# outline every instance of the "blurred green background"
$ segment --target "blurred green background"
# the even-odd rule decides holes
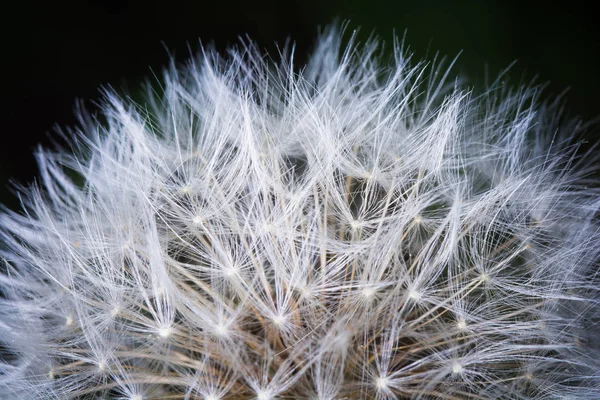
[[[139,0],[85,1],[61,0],[54,2],[23,1],[4,5],[4,65],[11,69],[4,79],[9,106],[3,108],[10,122],[2,127],[3,141],[0,147],[0,202],[14,209],[18,204],[17,198],[9,192],[10,177],[23,184],[32,181],[37,171],[32,153],[37,143],[50,146],[54,125],[67,126],[75,124],[73,108],[77,99],[85,99],[88,106],[93,109],[93,101],[100,98],[99,87],[110,85],[118,90],[133,92],[142,80],[150,77],[169,61],[169,51],[183,62],[200,42],[213,42],[220,51],[237,42],[238,36],[247,34],[263,48],[275,52],[275,42],[282,44],[288,36],[296,42],[298,64],[303,62],[313,44],[318,28],[335,20],[350,20],[349,29],[361,27],[360,34],[364,39],[373,31],[390,44],[394,30],[399,36],[407,31],[407,43],[418,57],[439,53],[453,57],[462,50],[454,71],[476,86],[482,83],[486,72],[492,77],[516,60],[509,73],[512,83],[538,76],[538,82],[548,82],[547,97],[570,88],[567,96],[569,112],[589,120],[599,116],[600,89],[597,15],[590,4],[574,1],[560,3],[515,1],[393,1],[389,0],[319,1],[314,0],[262,1],[163,1]],[[597,134],[590,131],[590,141],[597,140]]]

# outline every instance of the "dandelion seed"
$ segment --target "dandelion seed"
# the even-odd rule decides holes
[[[185,185],[180,188],[180,192],[183,194],[191,194],[192,192],[192,187],[189,185]]]
[[[280,314],[272,317],[272,320],[275,325],[279,327],[283,326],[286,322],[287,320],[287,316],[285,315]]]
[[[172,329],[169,327],[163,327],[158,330],[158,335],[163,338],[165,338],[169,337],[172,333]]]
[[[229,331],[227,326],[226,326],[222,324],[218,324],[215,329],[215,333],[219,336],[226,337],[224,336],[228,336]]]
[[[259,390],[256,394],[256,396],[257,400],[272,400],[273,398],[273,396],[269,390]]]
[[[111,315],[114,319],[115,318],[120,314],[121,310],[122,309],[118,306],[115,306],[111,311]]]
[[[415,301],[419,301],[421,298],[421,293],[416,290],[412,289],[411,288],[408,292],[408,297],[413,300]]]
[[[352,220],[350,223],[351,228],[355,231],[363,227],[363,221],[359,220]]]
[[[362,289],[362,295],[368,300],[372,298],[375,295],[376,291],[374,288],[369,287]]]
[[[455,374],[460,374],[463,372],[463,368],[461,364],[457,362],[454,362],[452,365],[452,373]]]
[[[313,297],[314,296],[314,292],[309,288],[310,287],[304,286],[300,291],[303,299],[309,299]]]
[[[389,378],[385,377],[378,377],[375,382],[376,386],[376,388],[380,391],[387,391],[389,386],[390,382]]]

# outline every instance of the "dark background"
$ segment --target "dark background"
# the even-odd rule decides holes
[[[0,145],[0,201],[15,209],[19,203],[10,192],[10,178],[22,183],[32,182],[37,170],[32,153],[38,143],[49,145],[56,125],[67,126],[75,124],[73,108],[77,99],[85,99],[88,106],[100,97],[99,87],[108,85],[123,91],[136,90],[143,79],[152,77],[152,71],[159,72],[169,59],[168,49],[181,62],[189,56],[188,47],[198,49],[199,38],[203,43],[213,42],[220,51],[237,42],[238,36],[247,34],[263,48],[275,52],[275,42],[282,44],[287,37],[294,38],[297,47],[296,60],[301,63],[312,46],[318,29],[334,20],[350,20],[349,29],[361,27],[360,34],[364,39],[373,30],[390,44],[394,30],[401,36],[407,30],[407,43],[419,58],[436,52],[453,57],[463,50],[453,71],[466,77],[471,85],[482,84],[486,66],[492,78],[513,61],[518,61],[508,73],[514,83],[538,76],[538,82],[549,82],[547,96],[559,93],[568,87],[567,104],[571,113],[589,120],[599,116],[600,89],[597,14],[583,2],[571,1],[554,5],[549,2],[503,1],[452,1],[332,0],[234,1],[230,0],[194,1],[108,0],[57,1],[25,1],[3,5],[3,66],[10,70],[4,75],[3,115],[9,122],[2,125],[2,141]],[[589,140],[596,140],[597,134],[591,131]]]

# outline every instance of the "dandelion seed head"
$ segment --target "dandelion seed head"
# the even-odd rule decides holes
[[[418,63],[395,41],[389,62],[379,56],[380,42],[374,38],[361,46],[353,33],[347,46],[343,34],[332,27],[323,33],[306,65],[298,65],[291,46],[273,58],[247,40],[223,56],[208,48],[190,62],[167,69],[162,80],[140,104],[107,91],[98,119],[80,111],[81,124],[65,149],[36,151],[41,177],[33,187],[21,189],[22,212],[0,211],[0,366],[0,398],[39,400],[54,398],[186,398],[329,399],[428,398],[440,393],[449,398],[600,398],[600,339],[597,327],[600,300],[600,204],[595,175],[600,155],[582,152],[576,137],[593,126],[567,118],[559,101],[543,103],[540,89],[524,86],[510,90],[500,79],[478,92],[464,85],[439,61]]]

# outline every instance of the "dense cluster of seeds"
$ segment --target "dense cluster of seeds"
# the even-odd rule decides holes
[[[575,157],[577,148],[568,141],[580,127],[559,117],[557,105],[537,105],[535,88],[508,90],[499,82],[478,98],[448,78],[441,64],[411,64],[398,48],[390,68],[379,65],[376,41],[340,48],[340,37],[332,31],[322,36],[308,65],[298,72],[287,57],[274,66],[248,43],[225,60],[210,51],[184,68],[166,72],[163,91],[142,107],[108,94],[103,124],[85,116],[72,152],[40,150],[41,186],[25,190],[23,214],[6,211],[0,218],[3,241],[0,310],[0,395],[10,398],[45,399],[57,398],[180,399],[493,399],[599,398],[598,326],[599,192],[585,179],[590,170]]]

